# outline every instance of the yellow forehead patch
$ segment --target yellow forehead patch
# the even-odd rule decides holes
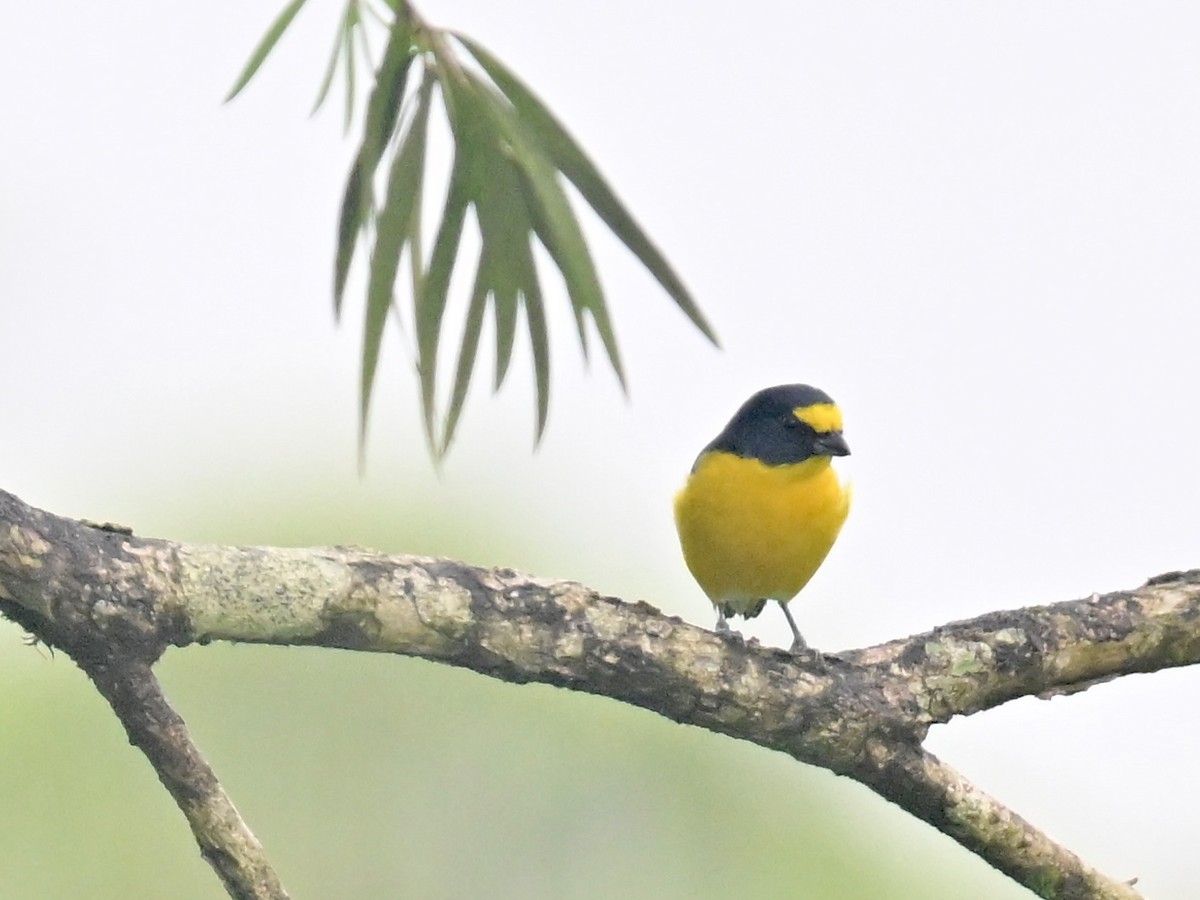
[[[823,433],[842,430],[842,416],[838,407],[831,403],[819,403],[804,407],[798,407],[793,410],[795,417],[811,426],[815,431]]]

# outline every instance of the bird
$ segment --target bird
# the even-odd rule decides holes
[[[674,516],[684,560],[690,572],[718,611],[717,631],[729,632],[726,616],[740,615],[747,619],[757,616],[770,599],[779,603],[793,634],[792,654],[809,649],[786,605],[806,586],[833,547],[849,511],[852,494],[832,466],[832,458],[851,454],[843,433],[842,411],[827,393],[804,383],[768,387],[752,395],[738,410],[718,436],[702,449],[674,503]]]

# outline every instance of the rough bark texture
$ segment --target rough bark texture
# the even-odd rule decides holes
[[[0,610],[40,638],[72,655],[104,691],[170,788],[164,769],[192,766],[194,748],[160,758],[164,742],[145,734],[184,732],[163,700],[148,668],[167,646],[219,640],[333,647],[425,657],[512,682],[539,681],[623,700],[673,719],[760,744],[856,779],[943,832],[1046,898],[1133,898],[1134,890],[1095,871],[920,747],[929,726],[1025,696],[1073,692],[1114,677],[1200,662],[1200,571],[1169,573],[1139,588],[1054,605],[994,613],[886,644],[829,657],[789,653],[705,631],[643,604],[601,596],[579,584],[534,578],[506,569],[481,569],[452,561],[380,554],[357,548],[288,549],[180,545],[54,517],[0,492]],[[212,861],[251,836],[205,765],[197,788],[171,788],[186,814],[193,789],[218,797],[226,806],[213,818],[231,823],[227,845],[200,843]],[[120,667],[119,688],[107,688],[101,676],[115,660]],[[236,897],[283,896],[279,893],[233,893]]]
[[[192,742],[183,721],[168,704],[152,671],[142,662],[114,661],[85,669],[103,696],[108,700],[124,726],[132,744],[143,751],[187,819],[203,858],[214,868],[231,896],[243,900],[284,900],[288,897],[262,846],[243,821],[203,756]]]
[[[171,642],[181,623],[169,622],[158,600],[164,572],[154,570],[153,558],[125,531],[109,526],[96,527],[53,516],[28,507],[0,491],[0,611],[19,623],[38,639],[69,654],[86,673],[122,722],[131,743],[144,753],[186,817],[203,858],[213,867],[231,896],[240,900],[285,900],[288,896],[256,837],[241,818],[210,766],[192,741],[184,723],[165,698],[150,667]]]

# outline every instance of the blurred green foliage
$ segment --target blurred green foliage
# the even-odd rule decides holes
[[[720,897],[895,898],[1002,900],[1031,896],[944,838],[852,782],[759,748],[677,724],[615,702],[538,685],[516,686],[418,660],[315,649],[217,645],[170,652],[157,669],[167,690],[244,815],[266,845],[294,898],[716,898]],[[182,816],[83,676],[67,658],[21,644],[19,631],[0,626],[0,894],[4,900],[170,898],[216,900],[224,890],[199,857]],[[439,541],[468,559],[489,558],[489,541],[430,509],[403,518],[382,499],[372,514],[315,501],[310,509],[241,491],[241,509],[275,510],[276,522],[173,501],[171,511],[147,510],[146,521],[176,522],[185,538],[280,543],[372,541],[397,550]]]
[[[568,184],[654,277],[696,328],[715,343],[715,334],[675,270],[615,194],[588,155],[530,87],[488,50],[467,35],[430,26],[406,0],[377,4],[364,0],[348,0],[317,102],[320,107],[340,70],[346,91],[347,129],[356,115],[355,90],[359,65],[374,69],[363,118],[362,139],[346,183],[340,214],[334,276],[334,306],[340,316],[351,267],[360,246],[368,271],[361,377],[360,430],[363,441],[388,317],[412,321],[426,437],[433,454],[447,453],[465,404],[490,307],[495,333],[494,386],[498,390],[508,373],[521,318],[526,323],[534,373],[538,440],[546,427],[550,390],[550,340],[540,272],[548,259],[561,276],[586,356],[589,320],[622,387],[625,376],[606,299],[590,248],[566,188]],[[473,217],[480,244],[450,395],[439,415],[436,387],[444,376],[439,359],[453,274],[467,252],[462,241]],[[454,146],[443,208],[429,248],[422,236],[428,121],[437,96]],[[307,0],[292,0],[279,14],[252,53],[226,100],[235,98],[255,76]],[[386,32],[386,43],[377,66],[372,61],[370,31]],[[412,294],[412,316],[402,312],[396,294]],[[410,285],[397,292],[407,254]],[[537,246],[547,258],[537,262]]]

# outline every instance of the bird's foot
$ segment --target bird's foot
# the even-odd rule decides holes
[[[730,640],[745,643],[745,639],[741,632],[731,628],[723,613],[718,610],[718,618],[715,627],[715,632],[726,640]]]

